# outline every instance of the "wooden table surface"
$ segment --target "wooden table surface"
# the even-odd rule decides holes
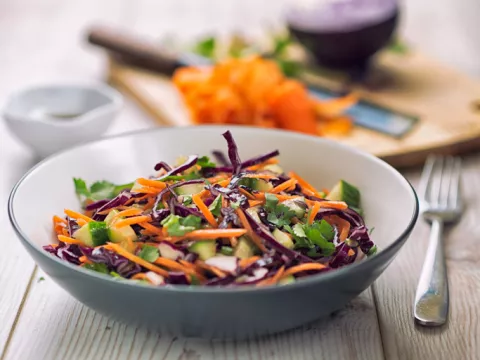
[[[307,327],[278,335],[245,342],[202,341],[164,336],[114,322],[97,314],[76,301],[39,270],[17,240],[8,220],[6,206],[9,191],[22,174],[36,162],[35,156],[15,139],[0,121],[0,220],[0,359],[291,359],[449,359],[480,359],[480,226],[478,220],[480,216],[480,153],[465,158],[463,178],[467,209],[460,223],[447,232],[446,242],[451,296],[450,321],[444,328],[422,329],[414,326],[411,312],[415,289],[427,244],[429,227],[420,220],[410,239],[392,264],[373,286],[338,313]],[[0,4],[0,102],[4,102],[9,93],[24,86],[43,82],[102,80],[105,66],[103,54],[84,43],[82,33],[86,26],[100,20],[108,24],[123,26],[141,33],[156,35],[175,32],[185,38],[206,31],[242,29],[252,33],[258,32],[260,22],[276,24],[281,13],[281,1],[173,0],[81,0],[77,1],[47,0],[2,0]],[[480,3],[476,0],[423,0],[406,0],[404,6],[402,32],[410,43],[422,48],[426,52],[474,76],[480,77],[480,34],[477,23],[480,13]],[[127,100],[126,107],[112,128],[111,133],[156,126],[151,120]],[[415,186],[418,181],[420,169],[413,169],[405,174]]]

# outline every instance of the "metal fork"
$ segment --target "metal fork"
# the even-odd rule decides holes
[[[442,234],[444,225],[454,223],[460,218],[463,208],[460,190],[461,162],[460,158],[429,156],[422,173],[419,194],[422,198],[420,205],[423,218],[432,225],[429,244],[417,289],[415,298],[414,311],[415,320],[418,324],[426,326],[439,326],[445,323],[448,317],[449,301],[447,273]]]

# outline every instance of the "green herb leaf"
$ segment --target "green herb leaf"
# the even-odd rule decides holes
[[[185,206],[191,205],[193,201],[192,200],[192,196],[190,195],[183,195],[183,205],[187,205]]]
[[[193,231],[200,227],[201,218],[191,215],[187,216],[187,218],[182,218],[179,216],[171,214],[160,223],[167,229],[167,233],[171,236],[182,236],[189,232]]]
[[[105,274],[109,274],[109,271],[107,265],[103,263],[94,263],[90,264],[86,263],[83,267],[94,271]]]
[[[40,277],[39,279],[38,277],[37,283],[44,281],[46,279],[44,277]]]
[[[212,59],[214,58],[216,46],[216,39],[213,37],[208,37],[200,41],[194,46],[193,51],[194,52],[202,56]]]
[[[302,65],[298,62],[290,60],[281,59],[277,58],[276,62],[285,76],[288,77],[294,77],[298,76],[302,69]]]
[[[378,249],[376,245],[375,245],[368,251],[367,256],[371,256],[377,253]]]
[[[209,209],[211,212],[215,217],[219,217],[221,215],[222,201],[222,196],[220,195],[218,195],[209,207]]]
[[[224,255],[229,256],[233,255],[233,248],[228,246],[222,246],[220,250],[220,252]]]
[[[112,277],[119,278],[124,278],[116,272],[112,271],[109,273]]]
[[[264,206],[266,211],[274,211],[279,201],[277,197],[275,195],[268,193],[265,194],[265,199],[266,201],[265,206]]]
[[[317,221],[310,225],[305,224],[303,228],[307,238],[312,243],[316,245],[321,249],[324,256],[328,256],[332,254],[335,250],[335,245],[331,242],[334,236],[334,232],[333,228],[329,223],[322,219],[320,222]]]
[[[153,262],[157,260],[160,254],[159,253],[159,249],[154,246],[148,245],[144,245],[141,250],[138,254],[139,257],[149,262]]]
[[[212,168],[216,167],[216,164],[212,162],[208,156],[204,156],[199,158],[198,157],[197,164],[202,168]]]
[[[116,185],[110,182],[104,180],[95,182],[88,188],[85,181],[79,178],[74,178],[75,191],[81,202],[84,203],[86,199],[90,199],[95,201],[105,199],[111,199],[118,195],[122,190],[126,189],[130,189],[133,185],[133,183],[126,184],[122,185]]]
[[[191,281],[191,285],[200,285],[201,283],[197,277],[195,275],[191,274],[190,277]]]
[[[76,194],[81,200],[81,197],[83,197],[87,198],[90,194],[90,193],[87,187],[86,183],[83,179],[77,178],[73,178],[75,189]]]
[[[276,205],[273,211],[267,211],[267,220],[271,223],[280,228],[291,223],[291,219],[296,215],[294,211],[289,208],[289,207],[282,204],[278,204],[280,205]]]
[[[200,217],[192,215],[188,215],[187,217],[183,218],[180,219],[180,224],[183,226],[188,227],[192,227],[195,229],[196,229],[200,228],[202,219]]]

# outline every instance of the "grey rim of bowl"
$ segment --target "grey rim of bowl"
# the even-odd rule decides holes
[[[245,286],[241,286],[229,288],[212,286],[177,286],[171,285],[163,287],[156,287],[129,281],[120,281],[106,275],[89,270],[81,268],[48,253],[42,248],[30,242],[28,238],[21,230],[15,218],[13,210],[13,201],[17,190],[24,180],[38,168],[51,160],[68,152],[112,139],[127,137],[148,132],[181,131],[181,129],[208,129],[224,131],[228,128],[242,128],[257,132],[278,133],[286,133],[290,136],[303,138],[318,139],[318,137],[276,129],[274,130],[243,126],[187,126],[180,128],[173,127],[169,128],[144,129],[112,136],[78,145],[51,155],[38,163],[24,174],[11,191],[8,201],[8,211],[9,219],[17,235],[24,240],[26,244],[45,257],[82,274],[95,277],[103,281],[112,282],[154,291],[217,293],[260,292],[277,292],[286,288],[291,289],[317,284],[341,274],[347,274],[354,271],[363,269],[370,264],[381,263],[412,231],[416,223],[419,213],[419,204],[417,195],[413,187],[407,179],[389,164],[370,154],[343,144],[336,143],[337,146],[343,147],[367,157],[396,172],[405,180],[410,187],[415,200],[415,207],[410,221],[407,227],[399,237],[391,244],[380,251],[375,255],[360,262],[348,265],[323,274],[311,275],[300,279],[293,283],[280,286],[269,286],[260,288]],[[323,138],[323,141],[334,142],[331,140]]]

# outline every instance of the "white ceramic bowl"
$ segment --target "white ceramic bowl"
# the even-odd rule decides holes
[[[3,115],[10,130],[26,145],[34,150],[41,158],[73,145],[97,139],[106,131],[121,108],[123,102],[120,94],[115,90],[103,84],[58,84],[29,88],[10,96],[5,106]]]
[[[216,149],[226,149],[226,144],[221,135],[226,129],[222,127],[193,127],[189,128],[162,128],[123,135],[76,147],[44,160],[26,174],[13,189],[9,202],[9,216],[21,241],[42,269],[76,298],[99,312],[119,320],[182,335],[212,337],[244,337],[274,332],[292,328],[326,315],[344,306],[347,302],[367,288],[387,267],[409,235],[418,217],[418,203],[414,190],[401,174],[381,160],[360,151],[326,139],[281,131],[231,126],[232,133],[238,144],[240,155],[244,159],[276,149],[280,150],[280,160],[284,169],[295,171],[319,188],[331,187],[341,178],[358,186],[361,191],[366,223],[370,227],[375,227],[372,237],[381,249],[378,254],[363,261],[323,274],[307,277],[288,285],[262,288],[170,287],[158,288],[120,281],[64,262],[44,251],[41,247],[54,241],[51,218],[55,214],[61,214],[65,208],[80,209],[71,178],[80,177],[89,182],[104,179],[119,183],[127,183],[138,177],[152,174],[154,164],[162,160],[172,162],[180,155],[198,154],[205,155]]]

